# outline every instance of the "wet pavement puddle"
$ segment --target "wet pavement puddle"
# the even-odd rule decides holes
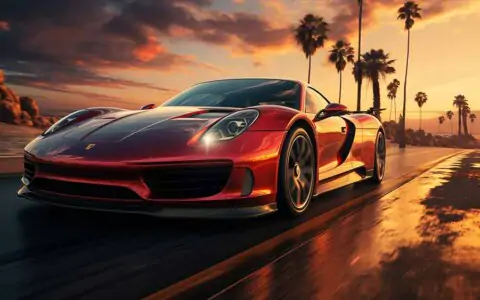
[[[318,236],[305,246],[276,262],[268,265],[219,295],[216,299],[414,299],[480,299],[480,192],[478,170],[480,163],[480,151],[475,151],[450,158],[379,200],[346,217]]]

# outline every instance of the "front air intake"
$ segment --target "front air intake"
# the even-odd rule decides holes
[[[151,198],[158,199],[180,199],[208,197],[220,193],[224,188],[230,176],[233,166],[232,162],[210,166],[169,166],[154,168],[143,173],[143,178],[151,193]]]

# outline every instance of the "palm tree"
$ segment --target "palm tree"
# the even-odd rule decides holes
[[[469,116],[470,122],[471,120],[472,126],[471,132],[473,135],[473,124],[475,121],[477,117],[476,116],[474,113],[471,113]]]
[[[389,60],[389,54],[385,53],[383,49],[376,50],[372,49],[370,52],[364,53],[360,62],[360,70],[361,78],[366,78],[372,82],[373,94],[373,100],[374,114],[380,121],[380,108],[381,104],[380,93],[380,77],[385,78],[386,75],[395,73],[395,69],[392,65],[396,60]]]
[[[406,1],[403,6],[398,9],[398,15],[397,19],[404,20],[405,24],[404,28],[408,31],[407,44],[407,51],[406,64],[404,85],[404,89],[403,110],[404,121],[401,125],[402,137],[400,140],[399,147],[404,149],[406,146],[405,128],[406,110],[406,105],[407,83],[408,72],[410,49],[410,31],[414,24],[415,20],[421,18],[420,9],[418,5],[413,1]]]
[[[398,88],[400,85],[400,83],[398,79],[394,79],[393,81],[388,84],[387,89],[389,92],[387,96],[391,101],[390,110],[390,114],[389,119],[391,120],[392,109],[392,105],[393,103],[394,111],[394,120],[396,123],[396,97],[398,89]]]
[[[357,61],[355,65],[354,72],[355,77],[357,84],[357,111],[361,110],[361,90],[362,82],[361,69],[359,65],[361,64],[361,51],[362,29],[363,7],[363,0],[357,0],[358,2],[359,7],[358,26],[358,46]]]
[[[439,128],[438,132],[440,133],[440,127],[445,121],[445,116],[439,116],[438,118],[439,124]]]
[[[462,108],[462,119],[464,131],[464,135],[466,136],[470,135],[468,133],[468,124],[467,119],[468,117],[471,112],[471,110],[469,106],[467,100],[466,102]]]
[[[428,97],[427,97],[426,93],[422,92],[418,92],[416,95],[415,99],[414,99],[417,104],[419,108],[420,113],[419,128],[421,131],[422,127],[422,108],[424,104],[428,101]]]
[[[453,111],[450,110],[446,112],[446,115],[449,120],[450,124],[450,130],[451,128],[450,132],[452,135],[452,119],[454,115]]]
[[[458,108],[458,136],[462,135],[461,134],[461,130],[462,112],[462,108],[465,103],[467,103],[467,101],[464,95],[458,95],[456,96],[455,96],[453,101],[453,105]]]
[[[354,63],[354,51],[353,47],[351,47],[350,43],[340,40],[336,42],[336,44],[332,46],[332,50],[330,50],[329,61],[334,64],[339,74],[340,81],[339,82],[339,103],[341,103],[342,87],[342,74],[348,62]]]
[[[324,44],[327,39],[328,25],[321,16],[319,17],[312,14],[306,14],[300,22],[299,26],[295,30],[295,39],[298,45],[302,47],[303,52],[308,60],[309,64],[308,71],[308,83],[310,83],[311,71],[311,58],[316,52],[318,48],[323,48]]]

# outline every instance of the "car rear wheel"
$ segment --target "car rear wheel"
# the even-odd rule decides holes
[[[370,181],[377,184],[381,183],[384,179],[386,166],[386,142],[384,134],[380,130],[377,134],[376,142],[375,146],[374,169],[372,177]]]
[[[288,133],[287,137],[282,149],[279,172],[278,199],[278,207],[280,212],[289,216],[297,216],[304,212],[308,207],[311,201],[313,195],[315,183],[315,172],[316,168],[314,150],[312,142],[307,132],[302,128],[295,128]]]

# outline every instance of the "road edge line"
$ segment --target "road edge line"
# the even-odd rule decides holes
[[[246,259],[275,249],[286,241],[302,234],[306,233],[315,227],[319,227],[326,224],[358,207],[366,203],[375,201],[389,193],[393,192],[400,187],[444,161],[455,156],[468,152],[469,150],[461,150],[458,152],[447,155],[419,167],[413,171],[399,177],[391,179],[388,186],[369,192],[366,194],[353,199],[335,208],[309,220],[276,236],[258,244],[199,272],[175,283],[165,288],[151,294],[142,299],[146,300],[169,299],[180,296],[181,294],[202,284],[217,279],[224,274],[241,266]],[[256,270],[250,273],[258,271]]]

